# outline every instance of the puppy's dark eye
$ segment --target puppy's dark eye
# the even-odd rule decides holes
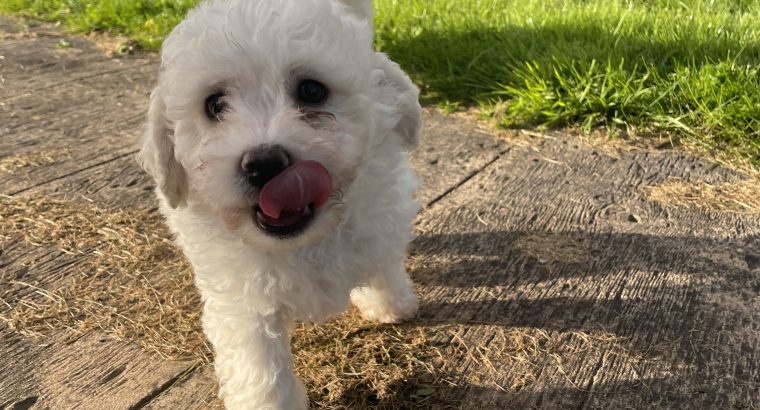
[[[307,79],[299,82],[297,86],[297,100],[302,103],[309,105],[315,105],[323,103],[327,99],[328,91],[325,85],[315,80]]]
[[[227,110],[227,103],[223,99],[225,95],[221,91],[213,94],[206,98],[205,103],[205,112],[208,118],[213,121],[218,122],[222,120],[223,113]]]

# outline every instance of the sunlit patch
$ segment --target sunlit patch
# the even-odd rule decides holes
[[[711,184],[703,182],[688,182],[678,179],[671,179],[659,185],[645,187],[644,191],[648,199],[666,205],[703,210],[756,215],[760,214],[760,182],[754,178],[749,178],[730,182]]]
[[[71,154],[68,148],[61,148],[63,149],[33,151],[16,154],[0,158],[0,171],[4,171],[10,173],[14,173],[26,168],[37,167],[48,165],[63,161],[71,158]]]

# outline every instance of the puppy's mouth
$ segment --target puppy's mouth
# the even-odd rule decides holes
[[[314,218],[315,214],[315,208],[313,202],[303,209],[298,209],[281,213],[280,218],[274,218],[267,215],[263,212],[259,206],[255,206],[255,222],[260,229],[272,235],[280,237],[290,237],[295,236],[304,231],[310,224]]]
[[[258,196],[258,204],[254,206],[254,219],[257,226],[263,231],[271,235],[282,238],[295,236],[304,231],[314,219],[320,207],[326,203],[332,192],[332,179],[328,171],[319,163],[315,161],[298,161],[285,169],[265,184],[261,189]]]

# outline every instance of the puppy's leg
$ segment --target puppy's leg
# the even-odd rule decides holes
[[[203,328],[214,347],[215,355],[215,368],[220,385],[219,394],[223,400],[227,409],[272,409],[293,410],[308,409],[308,404],[305,389],[300,381],[293,373],[293,363],[290,347],[288,331],[290,327],[280,314],[262,315],[248,311],[244,305],[217,304],[211,299],[204,305]]]
[[[419,307],[419,302],[402,262],[395,262],[386,270],[382,271],[370,278],[368,286],[356,288],[351,293],[351,301],[361,312],[364,319],[387,323],[397,323],[413,317]]]
[[[419,209],[419,204],[413,199],[413,192],[417,185],[416,179],[405,160],[396,165],[396,178],[390,182],[390,187],[380,188],[386,193],[384,205],[378,205],[383,211],[376,214],[377,218],[370,218],[374,221],[366,230],[371,233],[368,243],[360,243],[359,248],[372,257],[370,263],[375,269],[370,268],[364,286],[353,289],[351,293],[351,301],[361,312],[365,319],[388,323],[396,323],[412,318],[418,309],[419,302],[405,268],[406,248],[411,239],[411,231],[412,221]],[[366,208],[372,208],[373,204],[369,203]]]

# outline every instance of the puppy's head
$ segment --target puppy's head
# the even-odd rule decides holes
[[[204,3],[178,25],[164,43],[158,84],[152,93],[147,126],[140,157],[144,167],[154,176],[159,191],[171,208],[191,207],[204,217],[213,218],[248,241],[267,246],[282,246],[283,242],[298,243],[328,231],[339,218],[341,193],[349,189],[364,158],[372,155],[372,147],[385,143],[398,144],[400,148],[411,149],[418,143],[420,112],[417,89],[397,65],[372,49],[372,30],[367,0],[233,0]]]

